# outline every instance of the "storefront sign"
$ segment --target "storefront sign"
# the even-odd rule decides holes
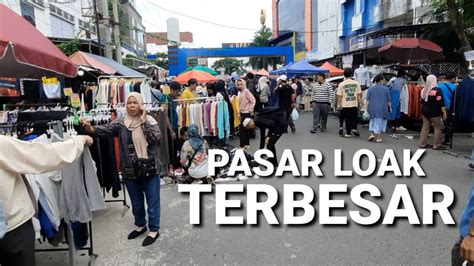
[[[81,106],[81,102],[79,94],[75,93],[74,92],[71,96],[71,105],[76,108],[80,107]]]
[[[73,92],[72,88],[68,87],[70,88],[64,88],[63,91],[65,96],[70,96],[74,93]]]

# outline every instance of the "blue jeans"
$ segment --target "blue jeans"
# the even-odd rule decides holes
[[[132,206],[132,210],[134,217],[135,222],[133,223],[138,227],[145,227],[147,224],[145,217],[146,216],[144,200],[146,196],[148,219],[148,227],[151,232],[158,232],[160,228],[160,176],[156,176],[148,180],[143,180],[125,179],[125,184],[129,194],[131,200]]]

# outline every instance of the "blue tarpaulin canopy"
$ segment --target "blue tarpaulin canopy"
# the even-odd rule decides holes
[[[279,75],[287,73],[285,72],[287,68],[294,64],[295,63],[291,62],[286,65],[280,68],[281,69],[274,70],[269,73],[272,75]]]
[[[331,72],[327,69],[316,67],[312,65],[305,60],[301,60],[293,64],[289,64],[275,71],[272,71],[271,74],[278,74],[276,75],[283,74],[289,76],[308,75],[320,73],[327,73]]]

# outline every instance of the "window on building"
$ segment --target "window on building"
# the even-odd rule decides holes
[[[67,21],[68,22],[73,24],[74,26],[75,21],[75,17],[67,12],[55,6],[50,4],[50,12],[51,14],[56,16]]]
[[[75,36],[74,24],[64,19],[57,16],[58,15],[51,14],[51,36],[53,37],[70,38],[74,38]]]
[[[34,7],[24,2],[20,2],[21,14],[23,18],[24,18],[28,21],[33,25],[36,26],[35,16]]]

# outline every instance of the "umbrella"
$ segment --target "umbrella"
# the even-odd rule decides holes
[[[66,55],[32,25],[26,20],[2,4],[0,4],[0,76],[16,77],[21,78],[38,78],[45,75],[59,75],[73,77],[77,76],[77,67]]]
[[[406,62],[410,63],[412,61],[422,62],[439,60],[444,58],[443,53],[443,49],[436,44],[428,40],[415,38],[403,38],[398,40],[391,43],[385,45],[378,49],[380,54],[387,59],[402,63],[402,62]]]
[[[183,73],[188,72],[192,70],[196,70],[208,73],[215,76],[220,75],[216,71],[208,67],[197,65],[199,66],[191,67],[187,68],[186,70],[181,73]]]
[[[192,70],[181,74],[174,79],[174,81],[176,81],[180,83],[181,84],[185,84],[187,83],[189,79],[193,78],[197,80],[198,82],[203,83],[217,81],[218,79],[210,74],[209,73],[195,70]]]
[[[334,66],[328,62],[327,61],[322,65],[321,64],[320,68],[327,69],[330,71],[330,76],[338,76],[343,75],[344,71],[343,69],[338,68]]]

